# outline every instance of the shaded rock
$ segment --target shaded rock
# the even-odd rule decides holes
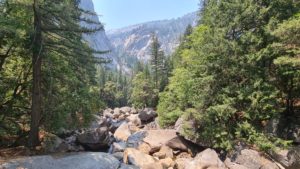
[[[120,141],[124,141],[126,142],[128,138],[131,134],[130,129],[129,131],[129,127],[127,123],[122,123],[119,128],[115,131],[114,136],[116,140]]]
[[[124,122],[123,121],[113,120],[110,122],[109,129],[109,131],[113,133],[115,133],[115,132]]]
[[[124,153],[122,152],[118,152],[111,154],[117,159],[120,161],[124,161],[123,160]]]
[[[133,165],[129,165],[122,163],[119,169],[141,169],[138,167]]]
[[[175,124],[174,126],[174,130],[175,129],[177,133],[180,133],[184,122],[183,118],[178,118],[178,119]]]
[[[161,129],[157,120],[157,119],[156,117],[155,121],[153,121],[145,125],[143,129],[146,130],[157,130]]]
[[[166,144],[166,145],[175,150],[188,151],[189,149],[188,144],[189,144],[184,138],[180,137],[176,136],[178,137],[175,137],[169,140]]]
[[[143,153],[138,150],[137,150],[133,148],[128,148],[124,151],[124,155],[123,160],[125,164],[131,164],[140,167],[142,167],[149,164],[154,163],[157,161],[151,156]]]
[[[45,152],[49,153],[62,152],[66,152],[68,151],[68,147],[63,141],[63,139],[62,139],[57,136],[53,134],[47,133],[44,137],[44,141],[41,143],[42,147],[43,148]]]
[[[126,146],[126,142],[114,142],[111,146],[110,150],[109,151],[110,153],[123,152],[125,150]]]
[[[288,156],[289,166],[286,168],[289,169],[299,169],[300,167],[300,147],[296,147],[292,149],[288,152],[287,158]]]
[[[95,130],[89,130],[82,133],[77,136],[77,142],[83,146],[85,148],[89,150],[93,150],[96,151],[100,149],[107,148],[110,144],[110,137],[109,132],[107,127],[102,127]]]
[[[143,143],[143,139],[146,137],[147,133],[146,131],[139,131],[129,136],[127,140],[127,147],[136,148],[140,145],[139,144]]]
[[[149,108],[147,108],[143,109],[143,110],[139,112],[139,118],[140,118],[142,122],[148,122],[154,119],[157,115],[157,114],[154,110]]]
[[[231,159],[231,162],[239,164],[244,166],[249,169],[255,169],[259,168],[270,169],[279,169],[277,165],[272,162],[264,157],[260,155],[260,153],[254,150],[248,149],[244,149],[239,152],[236,152]]]
[[[206,150],[198,154],[197,155],[191,162],[186,163],[185,168],[188,169],[194,169],[209,168],[224,169],[226,168],[223,162],[219,159],[218,155],[214,150],[210,149],[206,149]]]
[[[11,169],[21,168],[36,169],[76,169],[116,169],[119,167],[120,163],[118,160],[111,155],[104,153],[79,153],[79,154],[64,156],[53,157],[48,155],[46,156],[41,156],[29,157],[18,159],[12,160],[1,165],[0,164],[0,168]]]
[[[106,119],[103,118],[99,116],[95,115],[93,115],[93,120],[90,125],[89,128],[90,129],[96,129],[102,127],[107,127],[108,125]]]

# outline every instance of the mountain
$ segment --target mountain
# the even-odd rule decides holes
[[[107,36],[105,31],[104,28],[103,29],[94,33],[88,34],[84,34],[83,36],[84,40],[88,43],[90,47],[97,51],[110,51],[110,52],[103,54],[95,54],[95,57],[104,58],[112,61],[110,62],[112,63],[108,64],[108,67],[113,68],[118,68],[121,66],[118,62],[118,58],[116,58],[116,55],[114,51],[114,48]],[[95,13],[95,15],[87,14],[83,14],[83,18],[90,20],[99,24],[93,24],[84,22],[80,22],[81,26],[92,29],[95,28],[103,27],[98,17],[95,12],[94,7],[92,0],[81,0],[80,4],[79,5],[80,8],[86,11],[91,11],[89,12]]]
[[[176,19],[156,21],[149,22],[135,25],[115,30],[107,31],[107,35],[113,46],[118,57],[123,60],[123,64],[134,61],[136,59],[146,62],[150,59],[150,52],[151,36],[153,32],[157,35],[162,47],[163,51],[168,55],[172,53],[176,48],[179,44],[180,37],[184,32],[187,26],[190,24],[194,27],[197,23],[197,11],[186,15],[182,17]]]

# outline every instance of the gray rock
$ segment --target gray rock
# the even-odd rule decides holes
[[[97,151],[97,150],[109,147],[111,141],[108,128],[106,127],[102,127],[94,130],[89,130],[82,133],[77,136],[77,142],[85,148],[89,150],[92,150]]]
[[[139,147],[137,146],[142,143],[144,138],[147,136],[147,132],[145,131],[139,131],[129,136],[127,140],[127,147],[135,148]]]
[[[62,156],[53,157],[48,155],[46,156],[41,156],[29,157],[12,160],[1,165],[0,164],[0,168],[11,169],[23,168],[30,169],[86,169],[118,169],[120,163],[116,158],[111,155],[104,153],[80,153],[78,154],[73,154]]]
[[[287,169],[299,169],[300,167],[300,147],[296,147],[296,148],[291,149],[288,153],[287,155],[289,163],[289,167],[288,165]]]
[[[141,169],[138,167],[133,165],[129,165],[122,163],[119,169]]]
[[[115,156],[114,157],[120,161],[124,161],[123,160],[124,153],[122,152],[117,152],[111,155]]]
[[[123,152],[125,149],[127,144],[125,143],[127,142],[116,142],[112,144],[110,149],[110,153]]]
[[[143,110],[139,112],[139,118],[140,118],[142,122],[148,122],[154,119],[157,115],[157,114],[153,109],[149,108],[147,108],[143,109]]]
[[[182,116],[180,119],[179,117],[175,124],[174,128],[178,134],[179,133],[180,133],[182,129],[184,120],[183,120]]]
[[[232,157],[231,160],[231,162],[239,164],[246,167],[246,168],[251,169],[263,168],[264,169],[279,169],[277,165],[272,162],[264,157],[258,152],[254,150],[248,149],[244,149],[240,151],[235,153]]]

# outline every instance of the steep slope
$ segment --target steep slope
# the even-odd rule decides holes
[[[107,31],[107,35],[115,49],[117,54],[118,54],[119,58],[134,60],[135,57],[145,62],[149,60],[150,56],[149,53],[151,41],[151,35],[153,32],[156,33],[162,46],[162,48],[167,55],[171,54],[178,45],[180,37],[184,32],[186,28],[189,24],[196,25],[197,21],[197,13],[195,12],[186,15],[182,17],[176,19],[156,21],[149,22],[131,26],[115,30]]]
[[[114,52],[113,47],[108,38],[104,29],[91,34],[84,34],[83,36],[84,38],[90,46],[92,48],[98,51],[111,51],[105,54],[95,54],[96,57],[99,57],[111,60],[112,62],[107,65],[111,68],[115,68],[120,66],[117,60],[116,56]],[[92,0],[82,0],[80,3],[80,8],[87,11],[95,12],[94,7]],[[97,15],[91,15],[85,14],[83,17],[97,23],[101,24]],[[89,28],[99,28],[99,24],[88,24],[84,22],[81,22],[81,26]]]

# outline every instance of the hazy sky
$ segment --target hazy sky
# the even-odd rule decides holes
[[[191,12],[197,11],[198,9],[199,0],[93,0],[95,7],[96,12],[100,15],[100,21],[104,23],[106,30],[114,29],[123,27],[135,24],[149,21],[167,19],[176,18],[184,15]]]

